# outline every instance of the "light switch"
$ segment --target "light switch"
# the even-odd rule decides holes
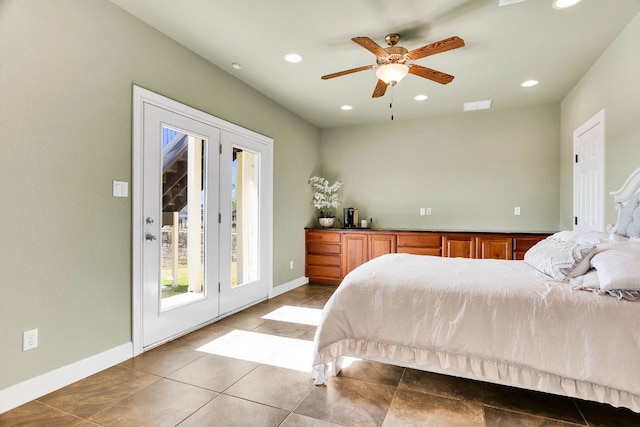
[[[514,215],[518,216],[521,215],[521,208],[519,207],[515,207],[514,210]]]
[[[113,180],[113,196],[116,197],[128,197],[128,182],[118,181]]]
[[[425,216],[426,214],[426,209],[424,208],[420,208],[419,212],[420,216]]]

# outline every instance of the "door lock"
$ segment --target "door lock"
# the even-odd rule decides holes
[[[145,221],[147,225],[152,225],[154,222],[153,218],[149,217],[147,217]]]

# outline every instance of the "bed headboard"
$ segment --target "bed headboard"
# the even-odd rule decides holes
[[[627,237],[640,237],[640,168],[638,168],[628,177],[626,181],[620,189],[610,193],[614,199],[616,209],[618,213],[618,217],[615,225],[607,231]]]

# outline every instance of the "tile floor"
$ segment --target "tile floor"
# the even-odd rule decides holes
[[[356,361],[323,386],[314,386],[309,373],[310,353],[318,313],[335,288],[317,285],[306,285],[271,300],[264,302],[15,409],[0,415],[0,426],[239,426],[511,426],[640,426],[640,414],[604,405],[439,375],[372,362]]]

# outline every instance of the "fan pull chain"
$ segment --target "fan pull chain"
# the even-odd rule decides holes
[[[389,106],[389,107],[391,111],[391,118],[392,122],[394,119],[393,108],[393,104],[394,96],[393,98],[394,86],[396,85],[391,85],[391,100]]]

